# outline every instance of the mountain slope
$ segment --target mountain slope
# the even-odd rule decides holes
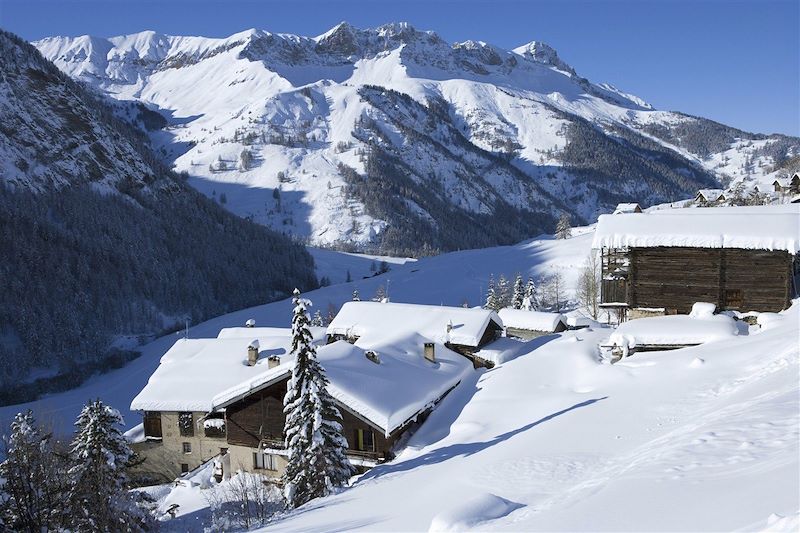
[[[687,198],[703,187],[713,187],[731,180],[770,181],[779,173],[772,168],[800,152],[800,139],[749,134],[703,119],[653,109],[648,103],[606,84],[595,84],[581,77],[546,44],[534,41],[510,52],[475,40],[450,45],[433,32],[421,31],[402,23],[361,30],[344,23],[315,38],[248,30],[223,39],[169,36],[148,32],[105,39],[89,37],[43,39],[34,44],[62,70],[123,102],[142,104],[166,117],[170,125],[151,134],[164,159],[189,175],[189,183],[208,196],[222,198],[230,211],[317,244],[399,252],[445,250],[514,242],[552,228],[561,212],[570,212],[575,223],[590,221],[620,201],[638,201],[645,205]]]
[[[43,58],[35,48],[8,33],[0,32],[0,152],[0,275],[6,281],[0,307],[0,402],[21,401],[42,392],[72,387],[96,371],[119,365],[132,356],[139,341],[182,325],[185,317],[193,321],[286,295],[295,286],[316,287],[312,260],[305,250],[284,237],[232,215],[188,187],[148,150],[145,138],[116,117],[121,107],[107,105],[102,97],[88,92]]]

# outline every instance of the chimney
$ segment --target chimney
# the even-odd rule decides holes
[[[267,362],[268,360],[268,368],[271,369],[276,367],[280,365],[280,357],[274,355],[269,357],[268,356]]]
[[[259,343],[257,339],[254,339],[248,347],[247,352],[248,359],[247,360],[249,366],[254,366],[257,362],[259,351]]]
[[[436,363],[435,356],[435,347],[434,343],[430,342],[426,342],[424,345],[424,355],[425,359],[433,363]]]
[[[245,323],[245,327],[250,328],[256,327],[255,326],[256,323],[255,320],[251,318],[252,319],[248,319]]]

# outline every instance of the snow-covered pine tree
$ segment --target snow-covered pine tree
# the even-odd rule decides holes
[[[125,468],[133,453],[119,428],[123,421],[119,412],[97,399],[84,406],[75,424],[77,429],[70,450],[70,461],[72,466],[69,470],[70,488],[68,501],[70,528],[76,531],[88,532],[127,531],[146,531],[151,527],[152,519],[140,506],[139,496],[128,491],[128,480]]]
[[[556,237],[559,239],[565,239],[571,237],[571,226],[570,217],[567,213],[563,213],[560,217],[557,224],[556,231]]]
[[[5,441],[5,459],[0,465],[0,478],[3,482],[0,492],[0,531],[54,531],[63,529],[66,525],[63,502],[66,498],[67,491],[65,462],[60,455],[54,454],[49,435],[43,434],[30,411],[17,414],[11,424],[11,434]]]
[[[378,302],[383,302],[386,298],[386,293],[385,289],[383,285],[380,285],[377,289],[375,295],[372,300]]]
[[[288,453],[288,463],[283,477],[284,493],[288,506],[293,508],[304,504],[312,499],[329,494],[333,488],[345,485],[354,471],[345,454],[347,443],[342,434],[341,416],[326,388],[328,382],[323,369],[316,359],[316,352],[308,326],[309,322],[307,310],[308,300],[301,299],[299,290],[295,289],[293,298],[292,337],[291,353],[295,356],[295,363],[284,400],[285,426],[285,442]]]
[[[487,288],[486,300],[484,306],[485,309],[495,310],[499,310],[500,308],[497,292],[493,275],[491,275],[489,280]]]
[[[522,309],[524,298],[524,290],[523,279],[521,274],[517,274],[513,287],[512,304],[513,309]]]
[[[320,311],[316,310],[311,320],[310,325],[316,327],[323,327],[324,325],[324,321]]]
[[[501,274],[498,280],[497,289],[497,297],[499,306],[497,310],[507,307],[511,306],[511,288],[509,283],[505,276]]]
[[[352,297],[352,301],[360,301],[360,297],[358,289],[354,289],[353,292]]]
[[[537,288],[534,282],[533,278],[529,277],[525,290],[522,307],[522,309],[530,311],[535,311],[539,310],[540,306],[539,300],[537,294]]]

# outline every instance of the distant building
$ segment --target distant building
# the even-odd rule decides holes
[[[726,201],[723,189],[702,189],[698,191],[694,201],[697,205],[717,205]]]
[[[773,187],[775,192],[784,195],[793,195],[800,194],[800,173],[794,173],[792,176],[784,179],[777,179],[773,181]]]
[[[599,217],[593,247],[602,251],[601,306],[618,310],[624,316],[632,311],[636,314],[687,314],[695,302],[712,302],[721,310],[756,311],[778,311],[788,307],[791,298],[797,294],[797,253],[800,246],[800,206],[791,204],[782,206],[724,207],[701,209],[678,209],[621,217],[606,215]]]
[[[508,308],[500,310],[498,314],[502,321],[505,327],[506,335],[526,340],[532,339],[541,336],[565,331],[568,327],[566,319],[563,315],[556,313],[542,312]]]
[[[642,209],[638,203],[619,203],[612,214],[638,213],[642,213]]]

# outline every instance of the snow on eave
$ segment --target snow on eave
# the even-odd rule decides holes
[[[729,207],[707,208],[689,208],[666,210],[637,214],[601,215],[598,220],[592,247],[596,249],[603,248],[677,247],[751,249],[777,251],[783,250],[795,256],[800,249],[800,205],[788,205],[782,206]]]

